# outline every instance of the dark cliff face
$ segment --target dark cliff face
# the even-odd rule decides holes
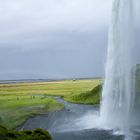
[[[138,64],[136,65],[135,76],[135,106],[136,108],[140,108],[140,64]]]
[[[47,131],[44,130],[39,128],[33,131],[27,131],[29,130],[23,131],[17,131],[7,130],[5,127],[1,126],[0,126],[0,140],[52,140],[51,136],[50,135]]]

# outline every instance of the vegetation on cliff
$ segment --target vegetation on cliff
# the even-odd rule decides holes
[[[2,126],[0,126],[0,140],[52,140],[51,136],[50,135],[47,131],[44,130],[39,128],[33,131],[28,130],[24,131],[15,131],[9,130]]]
[[[90,91],[82,93],[70,95],[71,96],[66,96],[64,99],[68,101],[73,103],[84,104],[99,104],[100,100],[100,97],[102,89],[102,85],[100,84],[98,85]]]

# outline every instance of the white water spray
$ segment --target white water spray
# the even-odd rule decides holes
[[[109,37],[108,52],[106,70],[106,74],[102,95],[101,107],[100,109],[101,121],[104,126],[114,130],[119,130],[124,134],[129,132],[131,115],[132,110],[134,102],[135,93],[134,92],[134,81],[133,74],[132,70],[134,69],[133,56],[134,58],[133,49],[134,51],[133,38],[133,4],[134,0],[113,0],[112,18],[110,28]]]

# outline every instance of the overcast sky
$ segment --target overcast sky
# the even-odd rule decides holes
[[[61,78],[84,77],[89,77],[104,76],[104,70],[107,42],[109,19],[111,11],[111,0],[0,0],[0,6],[1,4],[0,13],[0,79],[19,79],[42,78]]]

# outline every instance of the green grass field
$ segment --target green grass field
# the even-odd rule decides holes
[[[57,102],[53,99],[49,98],[44,98],[44,99],[40,97],[36,97],[35,99],[31,99],[30,96],[20,96],[17,100],[17,97],[14,97],[14,95],[10,96],[0,96],[0,124],[5,126],[10,129],[14,128],[21,124],[28,118],[34,115],[38,114],[42,114],[50,112],[50,111],[59,110],[62,108],[63,108],[63,104],[61,104]]]
[[[27,83],[9,84],[0,84],[0,95],[15,95],[20,96],[27,95],[44,94],[54,96],[66,96],[74,93],[75,94],[92,90],[97,85],[102,81],[98,79],[91,79],[89,80],[75,80],[77,81],[69,80],[63,81],[49,82],[45,82],[31,83]]]
[[[77,103],[94,104],[99,102],[99,94],[97,90],[94,95],[94,93],[93,89],[100,84],[101,84],[101,80],[97,79],[91,79],[87,80],[69,80],[63,81],[47,82],[27,83],[7,84],[0,84],[0,124],[5,126],[10,129],[12,129],[23,123],[23,122],[31,116],[38,114],[48,113],[49,112],[62,109],[64,106],[60,103],[59,103],[52,98],[51,98],[46,95],[53,96],[60,96],[64,98],[66,100],[75,103]]]

